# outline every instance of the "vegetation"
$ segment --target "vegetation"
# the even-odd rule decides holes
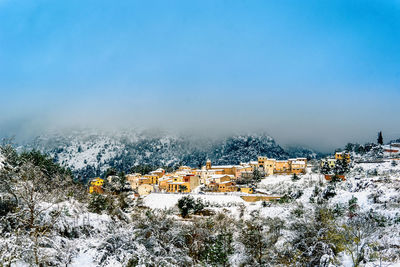
[[[166,210],[152,210],[145,207],[140,200],[132,200],[130,192],[125,189],[125,174],[113,168],[106,172],[114,178],[106,182],[104,194],[87,194],[87,186],[74,180],[69,171],[55,164],[53,160],[37,151],[18,153],[10,146],[1,146],[0,154],[5,157],[4,166],[0,171],[0,266],[10,266],[22,262],[32,266],[68,266],[82,254],[94,254],[93,260],[97,266],[111,266],[117,262],[127,266],[324,266],[341,266],[345,254],[354,267],[365,263],[394,262],[399,260],[399,250],[396,246],[396,239],[390,240],[390,236],[398,237],[399,215],[390,217],[377,211],[364,210],[355,195],[366,187],[376,188],[367,178],[350,183],[308,181],[306,176],[298,181],[298,175],[290,177],[297,181],[289,186],[277,184],[275,189],[283,196],[279,202],[263,202],[248,206],[229,203],[224,206],[219,206],[185,194],[174,208]],[[375,208],[399,204],[397,196],[383,196],[382,192],[376,191],[373,198]],[[271,208],[290,212],[286,215],[269,217]],[[352,193],[340,204],[335,201],[350,187]],[[212,205],[217,214],[205,213],[207,205]],[[349,172],[344,161],[337,173]],[[308,194],[309,203],[299,197]],[[388,182],[395,189],[399,187],[395,184]],[[378,185],[383,186],[386,181],[380,181]],[[176,217],[179,213],[184,220]]]

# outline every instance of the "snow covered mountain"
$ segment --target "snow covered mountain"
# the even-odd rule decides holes
[[[301,151],[303,156],[316,157],[316,153],[307,149],[291,149],[286,151],[274,141],[274,139],[266,134],[256,134],[236,135],[220,138],[213,138],[195,137],[187,135],[150,131],[123,131],[117,132],[77,131],[66,134],[50,134],[37,137],[33,140],[21,146],[20,149],[36,149],[49,154],[62,165],[70,168],[78,176],[84,179],[100,175],[111,167],[129,172],[132,167],[139,165],[162,166],[173,167],[182,164],[194,167],[205,164],[205,160],[209,159],[216,164],[234,164],[256,160],[258,155],[263,155],[279,159],[295,156]]]

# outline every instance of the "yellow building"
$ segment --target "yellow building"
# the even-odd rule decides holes
[[[89,193],[102,193],[103,191],[102,187],[104,183],[104,179],[102,179],[98,177],[94,179],[90,182]]]
[[[246,187],[246,188],[242,187],[241,189],[240,187],[240,191],[243,193],[252,194],[254,193],[254,191],[252,188]]]
[[[330,168],[334,168],[336,164],[336,159],[326,158],[328,159],[322,159],[321,162],[321,167],[323,167],[325,163],[327,163],[329,167]]]
[[[258,157],[258,164],[259,170],[264,171],[266,175],[273,175],[276,167],[276,160],[274,159],[270,159],[267,157],[262,156]]]
[[[200,182],[200,178],[199,176],[191,175],[185,175],[187,176],[183,176],[173,177],[171,181],[168,182],[168,186],[167,191],[170,192],[178,192],[185,193],[190,192],[198,186],[199,186]]]
[[[297,160],[292,160],[294,161],[289,161],[290,165],[290,169],[291,173],[299,174],[301,173],[305,173],[306,171],[306,163],[305,161]]]
[[[159,179],[159,189],[162,191],[168,191],[168,186],[170,182],[173,182],[173,179],[170,177],[164,177]]]
[[[234,182],[230,181],[225,181],[218,184],[218,191],[221,192],[236,192],[237,190],[237,188]]]
[[[141,180],[142,180],[141,184],[153,184],[158,185],[159,181],[159,176],[154,174],[146,174],[148,175],[144,175]]]
[[[242,168],[242,166],[238,165],[224,165],[212,166],[211,161],[209,160],[207,160],[206,164],[205,169],[210,171],[213,170],[220,172],[219,173],[219,174],[234,175],[236,178],[237,170],[238,168]]]
[[[275,166],[274,173],[283,174],[289,174],[291,171],[289,161],[285,160],[277,160],[275,164]]]
[[[351,160],[351,158],[350,153],[344,152],[336,152],[335,155],[335,159],[338,160],[342,160],[344,157],[349,164]]]

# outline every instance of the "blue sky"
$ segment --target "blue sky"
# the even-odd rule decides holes
[[[266,130],[280,142],[287,144],[296,143],[329,149],[350,141],[374,141],[377,130],[382,130],[388,139],[400,137],[400,1],[353,1],[349,0],[323,1],[148,1],[34,1],[0,0],[0,126],[11,131],[23,131],[59,127],[108,125],[112,127],[131,125],[149,127],[192,129],[211,131]]]

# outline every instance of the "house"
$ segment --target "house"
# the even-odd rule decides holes
[[[341,160],[346,159],[347,163],[350,163],[351,159],[350,153],[346,152],[336,152],[335,155],[335,159],[337,160]]]
[[[98,193],[99,194],[103,193],[103,191],[102,187],[104,183],[104,179],[102,179],[98,177],[98,178],[93,179],[90,183],[89,192],[90,194],[94,193]]]
[[[382,146],[384,153],[384,154],[388,155],[389,153],[389,156],[394,154],[395,155],[400,154],[400,147],[396,145],[399,143],[392,143],[394,144],[386,145]]]
[[[237,168],[236,169],[235,178],[238,179],[243,179],[242,175],[244,172],[246,177],[246,174],[250,172],[251,174],[253,171],[253,167],[252,169],[251,165],[247,164],[239,164],[241,165]]]
[[[327,159],[322,159],[321,162],[321,167],[325,165],[325,163],[327,163],[329,167],[330,169],[331,167],[331,169],[335,167],[336,163],[336,159],[332,158],[325,158]]]
[[[274,173],[279,174],[289,174],[291,171],[289,161],[285,160],[276,160],[275,164]]]
[[[254,192],[255,191],[251,188],[247,187],[241,187],[240,190],[240,192],[248,194],[253,194]]]
[[[216,174],[217,175],[212,175],[208,177],[207,178],[205,184],[207,185],[211,183],[215,183],[218,184],[222,182],[229,181],[230,181],[235,177],[232,175]]]
[[[177,192],[190,192],[198,186],[199,186],[200,182],[200,177],[192,174],[187,174],[189,175],[173,177],[171,180],[167,182],[167,191],[170,192],[176,193]]]
[[[267,175],[278,174],[294,174],[305,173],[307,168],[307,159],[305,158],[297,158],[285,160],[281,160],[271,159],[267,157],[263,156],[259,156],[258,159],[258,169],[263,172]]]
[[[159,178],[163,177],[165,174],[165,170],[161,168],[158,169],[154,171],[150,172],[150,175],[157,176]]]
[[[304,173],[305,173],[306,169],[306,161],[301,161],[296,159],[296,160],[291,161],[289,162],[290,164],[291,173],[297,174]]]
[[[237,170],[238,168],[242,168],[242,166],[238,165],[222,165],[212,166],[212,164],[210,160],[207,160],[205,168],[207,170],[217,170],[221,173],[217,173],[220,174],[232,175],[236,178],[237,178],[236,173],[237,175]]]
[[[173,178],[170,176],[165,176],[159,179],[159,190],[162,191],[167,191],[168,189],[168,184],[173,181]]]
[[[218,191],[221,192],[236,192],[237,190],[237,188],[234,182],[230,181],[224,181],[218,184]]]
[[[142,180],[143,182],[141,183],[149,184],[153,184],[158,185],[159,181],[159,177],[158,174],[148,174],[141,177],[143,178]]]

